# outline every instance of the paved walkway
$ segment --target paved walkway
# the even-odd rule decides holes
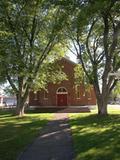
[[[73,155],[73,150],[71,133],[70,128],[68,122],[68,117],[67,113],[56,113],[55,116],[54,120],[49,122],[48,124],[43,130],[40,134],[39,137],[35,140],[33,144],[24,151],[18,159],[19,160],[74,160]]]

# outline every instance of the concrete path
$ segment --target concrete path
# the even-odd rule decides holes
[[[40,134],[38,138],[24,151],[18,159],[19,160],[74,160],[73,155],[74,155],[73,150],[71,133],[70,128],[68,122],[68,117],[67,113],[56,113],[55,116],[54,120],[49,122],[48,124],[43,130]]]

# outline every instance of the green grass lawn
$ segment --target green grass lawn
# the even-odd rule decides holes
[[[23,118],[19,118],[15,116],[13,116],[11,112],[5,111],[0,110],[0,160],[15,160],[16,158],[24,148],[26,146],[33,141],[34,138],[38,135],[40,130],[48,121],[48,120],[52,118],[53,114],[37,114],[33,113],[35,114],[30,113],[28,114]]]
[[[70,115],[70,123],[72,130],[74,147],[75,151],[76,160],[120,160],[120,109],[114,109],[114,107],[109,106],[109,111],[110,115],[106,117],[100,117],[95,114],[97,110],[93,110],[93,113],[89,113],[73,114]]]

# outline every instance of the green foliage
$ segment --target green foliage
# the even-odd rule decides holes
[[[83,1],[82,0],[78,1],[68,1],[68,7],[64,6],[66,1],[61,2],[59,5],[62,6],[68,17],[65,28],[64,33],[69,40],[67,41],[70,43],[66,43],[66,45],[70,51],[78,57],[83,68],[85,74],[90,84],[94,85],[98,105],[101,111],[103,107],[107,108],[103,105],[107,105],[107,100],[111,91],[115,86],[116,83],[114,78],[109,77],[109,73],[118,71],[120,67],[120,53],[119,55],[120,47],[120,35],[119,37],[120,29],[120,9],[119,11],[120,4],[119,0],[103,0],[91,1],[87,0]],[[106,104],[102,103],[106,102]],[[108,111],[103,111],[106,112]]]
[[[8,80],[11,86],[14,91],[21,99],[24,103],[29,91],[34,85],[34,84],[39,82],[40,87],[45,86],[47,77],[45,74],[49,72],[49,67],[44,67],[48,62],[53,61],[63,56],[64,49],[61,45],[60,41],[63,39],[63,35],[61,31],[64,24],[65,20],[63,20],[64,15],[58,7],[54,8],[52,4],[45,0],[42,1],[40,0],[20,1],[12,1],[14,0],[7,1],[1,0],[0,3],[0,66],[1,64],[0,71],[0,77],[4,78]],[[55,81],[55,80],[51,75],[51,80]],[[38,77],[42,79],[38,81]]]
[[[74,68],[74,78],[75,82],[74,80],[75,85],[85,84],[84,85],[86,91],[90,91],[90,90],[92,86],[90,83],[89,79],[87,78],[85,74],[81,64],[77,64]]]
[[[3,92],[4,90],[5,95],[12,96],[16,95],[15,94],[15,93],[11,86],[9,85],[3,87]]]
[[[15,2],[9,1],[11,2],[1,2],[1,20],[5,27],[0,29],[6,32],[11,32],[10,36],[7,36],[1,37],[1,44],[0,48],[2,53],[4,53],[3,58],[3,63],[7,63],[6,66],[9,71],[9,73],[15,75],[21,74],[20,75],[33,76],[31,75],[36,66],[35,65],[39,58],[42,54],[45,48],[49,42],[53,42],[53,38],[57,35],[53,32],[56,28],[55,23],[56,19],[57,18],[52,16],[57,13],[57,12],[56,8],[53,12],[53,9],[48,10],[45,4],[40,2],[34,1],[35,2],[30,1],[29,3],[23,2]],[[56,39],[54,43],[58,42],[57,41]]]
[[[91,114],[87,113],[74,114],[70,115],[70,123],[72,131],[74,148],[75,152],[75,160],[91,160],[89,159],[96,160],[102,160],[100,159],[109,160],[118,160],[120,156],[119,148],[120,138],[119,140],[120,121],[120,109],[115,109],[115,105],[112,110],[111,109],[109,113],[112,115],[106,117],[102,117],[89,113]]]
[[[33,90],[37,90],[35,91],[42,89],[46,89],[46,88],[49,82],[50,84],[51,82],[55,84],[58,83],[59,83],[64,80],[67,80],[67,76],[66,75],[62,70],[61,66],[57,64],[58,62],[58,60],[52,62],[51,63],[49,62],[44,63],[42,66],[42,71],[40,72],[39,73],[33,85]]]
[[[114,89],[112,91],[111,95],[114,99],[115,98],[119,97],[120,93],[120,82],[118,82]]]
[[[74,68],[74,77],[75,81],[74,81],[76,85],[80,85],[78,84],[83,83],[84,79],[84,72],[82,66],[79,64],[77,64]]]

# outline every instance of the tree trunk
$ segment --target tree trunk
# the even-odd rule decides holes
[[[103,116],[108,114],[107,107],[108,98],[103,96],[102,96],[98,98],[97,99],[98,111],[98,115],[99,115]]]
[[[18,117],[23,117],[24,115],[24,111],[25,107],[23,106],[18,106],[17,104],[16,115],[20,116]]]
[[[24,100],[21,96],[17,95],[17,102],[16,115],[18,115],[20,117],[24,116],[24,114],[25,104],[26,100]]]

